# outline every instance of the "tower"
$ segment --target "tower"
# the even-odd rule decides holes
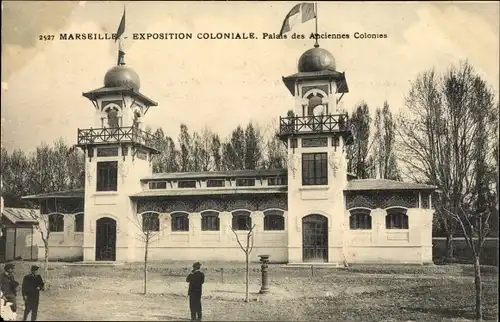
[[[314,48],[307,50],[300,58],[298,64],[298,73],[283,78],[283,82],[293,96],[296,104],[286,117],[280,117],[280,125],[279,136],[288,149],[288,254],[290,263],[311,262],[342,262],[344,215],[345,208],[343,192],[347,183],[346,145],[353,143],[347,114],[339,112],[337,108],[338,101],[348,90],[345,74],[337,71],[334,57],[331,53],[316,44]]]
[[[136,225],[135,210],[130,200],[130,196],[141,191],[141,178],[152,174],[151,156],[159,152],[151,146],[151,135],[143,130],[141,121],[151,106],[157,106],[157,103],[140,93],[140,80],[138,74],[132,69],[124,65],[124,53],[121,48],[117,65],[108,70],[104,78],[104,87],[82,94],[93,103],[95,114],[93,127],[86,129],[78,129],[77,145],[85,152],[85,170],[86,174],[85,191],[85,215],[83,248],[85,261],[102,260],[108,261],[125,260],[135,248],[135,242],[128,232]]]

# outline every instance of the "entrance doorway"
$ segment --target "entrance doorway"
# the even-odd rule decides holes
[[[316,214],[312,214],[304,217],[302,220],[302,238],[303,258],[303,262],[328,262],[328,218],[324,216]]]
[[[97,220],[96,225],[96,261],[116,261],[116,221],[111,218],[105,217]]]

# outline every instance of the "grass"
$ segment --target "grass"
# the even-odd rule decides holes
[[[203,300],[204,320],[233,321],[253,320],[282,321],[300,320],[315,321],[323,320],[340,321],[388,321],[473,319],[474,292],[473,273],[470,265],[440,265],[420,266],[396,265],[386,266],[362,265],[341,269],[316,268],[312,277],[312,270],[305,268],[287,268],[280,265],[269,265],[271,293],[264,296],[259,295],[260,273],[258,264],[251,264],[250,285],[251,303],[244,303],[244,264],[207,262],[203,267],[206,277]],[[189,312],[185,279],[191,263],[165,263],[153,262],[150,266],[147,296],[142,294],[142,271],[140,262],[113,267],[95,266],[82,266],[60,263],[51,263],[47,290],[41,296],[39,320],[188,320]],[[483,269],[484,285],[485,319],[497,321],[497,291],[498,283],[496,266]],[[16,266],[16,278],[20,279],[31,263],[19,262]],[[25,308],[20,302],[19,313]]]

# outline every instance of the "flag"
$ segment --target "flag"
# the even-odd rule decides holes
[[[313,3],[300,3],[293,7],[290,12],[286,15],[280,33],[282,35],[287,32],[291,30],[295,24],[299,23],[303,23],[317,17]]]
[[[115,42],[119,39],[124,32],[125,30],[125,7],[124,10],[123,15],[121,20],[117,31],[116,34]]]

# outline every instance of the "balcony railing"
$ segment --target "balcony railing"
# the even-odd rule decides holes
[[[328,114],[330,115],[312,116],[296,116],[280,117],[280,128],[279,135],[280,137],[298,134],[319,133],[347,132],[349,136],[351,133],[351,126],[347,114]]]
[[[78,129],[78,145],[82,146],[87,145],[95,145],[109,143],[131,143],[140,144],[153,148],[153,135],[142,130],[136,127],[116,127],[114,128]]]

